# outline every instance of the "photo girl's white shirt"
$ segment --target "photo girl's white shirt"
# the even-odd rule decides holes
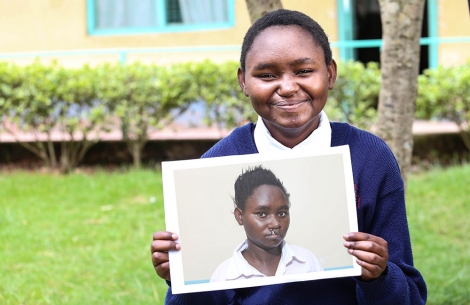
[[[294,245],[289,245],[283,240],[281,257],[276,271],[275,276],[280,276],[288,274],[299,274],[313,272],[323,271],[323,268],[317,258],[308,250],[302,247]],[[232,257],[228,259],[219,265],[213,274],[210,281],[212,282],[249,279],[257,277],[267,277],[249,264],[241,253],[247,248],[248,244],[245,239],[234,251]]]

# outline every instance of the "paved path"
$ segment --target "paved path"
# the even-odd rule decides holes
[[[178,126],[170,126],[170,127],[151,133],[149,139],[152,140],[215,140],[220,139],[228,135],[230,131],[220,129],[212,127],[194,127],[194,128]],[[413,127],[413,133],[416,135],[434,134],[445,133],[458,133],[457,125],[452,122],[439,122],[415,121]],[[120,130],[114,130],[108,133],[101,133],[99,136],[100,140],[105,141],[118,141],[122,140],[122,136]],[[15,138],[6,132],[2,132],[0,135],[0,142],[8,143],[15,142]],[[34,134],[20,133],[18,135],[20,141],[36,141],[36,137]],[[52,132],[52,141],[59,141],[63,139],[68,139],[70,138],[58,131]],[[47,139],[45,135],[39,135],[39,138],[44,141]],[[82,136],[77,135],[79,139]]]

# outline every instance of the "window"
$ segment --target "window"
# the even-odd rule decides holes
[[[227,28],[233,26],[234,22],[234,0],[87,0],[88,34],[95,35],[132,34],[139,33],[167,32],[201,30]]]
[[[382,34],[382,29],[380,13],[380,8],[378,0],[337,0],[338,13],[339,17],[339,42],[340,54],[341,60],[356,60],[365,63],[372,61],[376,62],[380,62],[380,50]],[[436,30],[428,31],[428,28],[437,24],[437,16],[435,12],[437,5],[436,0],[427,0],[425,3],[425,12],[423,16],[423,24],[421,36],[424,38],[437,36]],[[433,56],[432,52],[436,52],[436,46],[432,45],[430,47],[425,43],[421,43],[420,71],[432,66],[437,65],[437,56]]]

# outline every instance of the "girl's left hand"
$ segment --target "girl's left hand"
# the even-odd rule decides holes
[[[362,268],[362,274],[361,276],[364,281],[369,281],[377,278],[386,270],[389,256],[388,251],[388,243],[384,239],[370,234],[359,232],[351,232],[343,236],[345,242],[342,244],[348,249],[348,253],[356,257],[357,258],[357,262]]]

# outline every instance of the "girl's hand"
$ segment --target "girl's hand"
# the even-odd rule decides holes
[[[362,272],[361,276],[364,281],[369,281],[378,277],[386,270],[389,256],[388,251],[388,243],[384,239],[370,234],[359,232],[351,232],[343,236],[345,242],[342,244],[348,249],[348,253],[356,257],[357,258],[357,262],[362,268]]]
[[[153,237],[153,241],[150,250],[151,250],[152,262],[157,273],[160,277],[168,281],[171,281],[170,274],[170,267],[169,260],[168,251],[176,251],[181,249],[180,244],[175,242],[178,238],[177,234],[165,231],[159,231],[154,233]]]

